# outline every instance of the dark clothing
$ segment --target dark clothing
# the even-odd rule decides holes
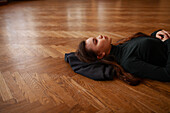
[[[114,55],[118,63],[119,64],[128,72],[137,77],[143,78],[147,78],[162,81],[170,81],[170,39],[169,39],[164,42],[157,38],[147,37],[139,37],[128,41],[120,45],[114,46],[113,44],[110,53],[110,55]],[[115,71],[111,65],[101,63],[97,62],[91,63],[85,63],[80,61],[74,54],[75,53],[68,53],[70,54],[65,54],[65,59],[71,66],[74,71],[89,78],[96,80],[112,80],[115,73]],[[153,33],[152,32],[152,36],[156,35],[157,31]]]
[[[163,81],[170,80],[170,64],[167,64],[168,55],[167,52],[168,43],[170,48],[170,39],[164,42],[157,38],[143,37],[139,37],[134,39],[133,39],[121,45],[116,46],[112,46],[111,54],[115,55],[116,58],[119,65],[120,64],[125,70],[125,71],[129,72],[133,75],[142,78],[148,78]],[[170,63],[170,58],[169,61]]]
[[[98,62],[88,63],[82,62],[76,57],[74,52],[70,53],[66,53],[65,56],[65,61],[70,64],[70,65],[74,72],[75,72],[82,75],[92,79],[95,80],[113,80],[113,76],[115,75],[115,71],[111,65],[106,64]]]

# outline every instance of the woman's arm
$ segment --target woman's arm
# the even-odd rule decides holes
[[[123,67],[124,67],[125,70],[138,77],[145,78],[153,79],[155,80],[169,82],[170,80],[170,39],[168,39],[165,41],[163,42],[167,45],[168,51],[167,50],[168,54],[168,58],[167,63],[165,67],[156,66],[143,61],[137,58],[136,59],[132,58],[130,58],[125,62]]]
[[[76,57],[74,52],[70,53],[66,53],[65,56],[65,61],[70,64],[71,67],[74,72],[82,75],[91,79],[96,80],[113,80],[113,76],[115,75],[115,71],[111,65],[105,64],[99,62],[87,63],[81,61]]]

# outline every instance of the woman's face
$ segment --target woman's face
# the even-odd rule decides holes
[[[89,38],[85,41],[86,45],[86,49],[94,51],[97,55],[104,53],[106,55],[110,53],[111,45],[111,38],[110,38],[106,36],[99,35],[98,37],[93,37]]]

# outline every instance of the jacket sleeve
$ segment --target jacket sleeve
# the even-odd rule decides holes
[[[165,67],[156,66],[143,61],[137,58],[136,59],[132,58],[133,59],[129,58],[124,65],[125,70],[129,72],[138,77],[145,78],[153,79],[155,80],[167,82],[170,82],[170,39],[169,39],[164,42],[168,49],[168,56],[167,63]]]
[[[160,30],[155,31],[152,33],[151,34],[152,37],[156,37],[156,33],[162,30],[163,29],[158,29]]]
[[[87,63],[81,61],[76,57],[74,52],[70,53],[66,53],[65,56],[65,61],[70,64],[71,67],[74,72],[82,75],[91,79],[96,80],[113,80],[113,77],[115,73],[115,71],[111,65],[104,64],[99,62]]]

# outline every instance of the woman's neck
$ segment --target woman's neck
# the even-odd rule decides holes
[[[106,54],[107,55],[109,55],[112,47],[111,43],[108,51]]]

